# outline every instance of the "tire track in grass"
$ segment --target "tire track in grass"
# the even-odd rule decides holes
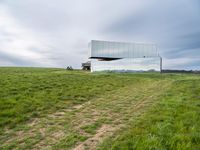
[[[161,90],[163,90],[167,89],[170,84],[170,83],[162,85],[158,88],[160,88],[160,92],[156,93],[153,93],[152,95],[144,97],[144,98],[136,102],[132,107],[132,105],[128,105],[130,106],[125,105],[128,112],[129,113],[132,117],[129,118],[129,116],[123,116],[127,113],[125,110],[124,113],[120,113],[120,116],[117,116],[118,119],[114,119],[112,123],[110,124],[102,124],[102,125],[96,132],[93,136],[89,138],[85,141],[78,144],[77,145],[74,149],[75,150],[79,150],[90,149],[92,150],[96,148],[97,144],[103,141],[103,139],[107,137],[108,136],[110,136],[118,130],[119,130],[126,127],[128,122],[127,120],[131,120],[135,118],[133,117],[136,117],[146,111],[145,107],[150,107],[150,106],[160,93],[164,92]],[[155,90],[155,89],[151,87],[150,89],[148,87],[147,90],[151,90],[151,89]],[[127,103],[129,104],[131,103]]]
[[[15,143],[13,146],[18,146],[15,148],[22,149],[43,149],[47,148],[60,149],[68,149],[74,147],[76,150],[88,148],[90,149],[94,149],[98,143],[102,141],[105,137],[109,136],[127,125],[130,120],[146,111],[146,108],[151,106],[156,98],[170,85],[170,81],[144,81],[146,82],[127,86],[113,92],[109,95],[105,95],[104,97],[98,98],[80,105],[51,114],[44,118],[35,118],[32,122],[25,125],[26,128],[19,131],[9,131],[11,138],[5,141],[5,146],[11,145]]]

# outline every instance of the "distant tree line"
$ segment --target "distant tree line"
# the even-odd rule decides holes
[[[163,73],[195,73],[200,74],[200,70],[162,70]]]

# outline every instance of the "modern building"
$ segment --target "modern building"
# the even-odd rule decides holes
[[[162,59],[159,54],[157,48],[155,44],[135,43],[116,42],[92,40],[89,44],[89,46],[90,52],[89,57],[91,60],[91,72],[98,71],[114,71],[125,72],[146,71],[161,71],[162,69]]]

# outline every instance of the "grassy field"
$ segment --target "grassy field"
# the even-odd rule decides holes
[[[141,149],[200,149],[200,76],[192,74],[170,74],[148,73],[129,74],[129,73],[92,73],[81,71],[67,71],[63,69],[25,68],[0,68],[0,149],[74,149],[78,150],[85,149],[101,149],[105,150],[110,149],[118,150]]]

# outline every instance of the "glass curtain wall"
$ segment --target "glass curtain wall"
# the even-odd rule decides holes
[[[117,42],[99,41],[94,41],[94,39],[91,43],[91,56],[89,57],[97,57],[116,58],[136,58],[153,57],[157,57],[159,56],[157,50],[156,45],[154,44],[135,43],[129,43]]]
[[[155,44],[134,43],[114,42],[104,41],[100,41],[92,40],[90,44],[89,43],[91,49],[90,53],[91,63],[91,72],[98,71],[147,71],[151,70],[152,71],[160,71],[160,66],[161,60],[159,55],[157,51],[157,48]]]
[[[99,71],[112,71],[129,72],[146,71],[160,71],[160,58],[158,57],[154,57],[156,58],[125,58],[117,60],[107,61],[100,61],[96,59],[92,59],[91,62],[91,70],[92,72]]]

